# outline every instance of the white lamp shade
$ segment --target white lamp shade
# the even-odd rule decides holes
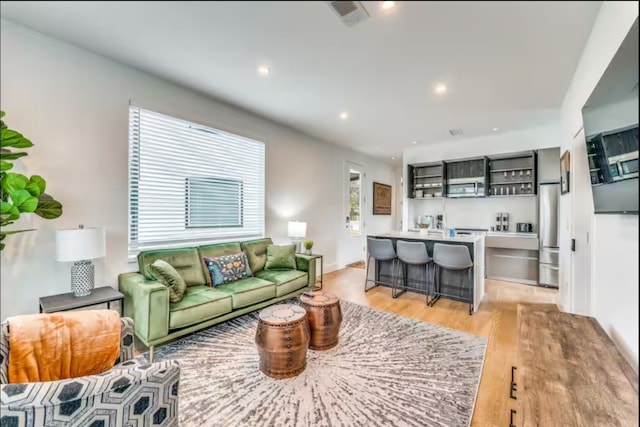
[[[71,262],[94,259],[104,257],[106,254],[105,229],[100,227],[93,228],[82,228],[62,230],[56,231],[56,260],[59,262]]]
[[[288,237],[295,238],[302,238],[306,236],[306,229],[307,225],[305,222],[291,221],[288,224]]]

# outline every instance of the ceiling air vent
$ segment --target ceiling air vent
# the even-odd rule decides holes
[[[363,5],[358,1],[328,1],[327,4],[347,27],[350,27],[367,19],[369,15]]]
[[[455,136],[463,134],[463,130],[461,128],[458,128],[454,129],[450,129],[449,132],[452,136]]]

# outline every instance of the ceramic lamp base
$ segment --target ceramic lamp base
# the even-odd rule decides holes
[[[94,287],[94,266],[91,261],[86,260],[84,261],[79,261],[74,263],[71,270],[71,287],[74,297],[78,297],[90,295],[92,290]]]
[[[291,243],[295,245],[295,252],[297,253],[301,253],[301,240],[299,239],[293,238]]]

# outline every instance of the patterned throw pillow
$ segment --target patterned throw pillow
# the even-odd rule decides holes
[[[245,253],[243,252],[237,254],[221,256],[213,258],[204,257],[203,260],[210,274],[212,286],[215,287],[222,284],[253,276]]]
[[[292,244],[288,245],[271,245],[267,246],[267,259],[265,267],[265,270],[282,269],[296,269],[296,265],[295,252],[296,246]]]
[[[149,270],[156,280],[169,288],[169,298],[172,303],[180,302],[184,295],[186,288],[186,284],[184,280],[172,265],[160,259],[158,259],[148,266]]]

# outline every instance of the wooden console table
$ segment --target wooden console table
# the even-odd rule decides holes
[[[638,376],[624,359],[597,321],[593,318],[559,312],[555,305],[531,305],[519,304],[518,311],[519,363],[515,372],[515,387],[513,407],[516,412],[513,421],[515,426],[638,426]]]

